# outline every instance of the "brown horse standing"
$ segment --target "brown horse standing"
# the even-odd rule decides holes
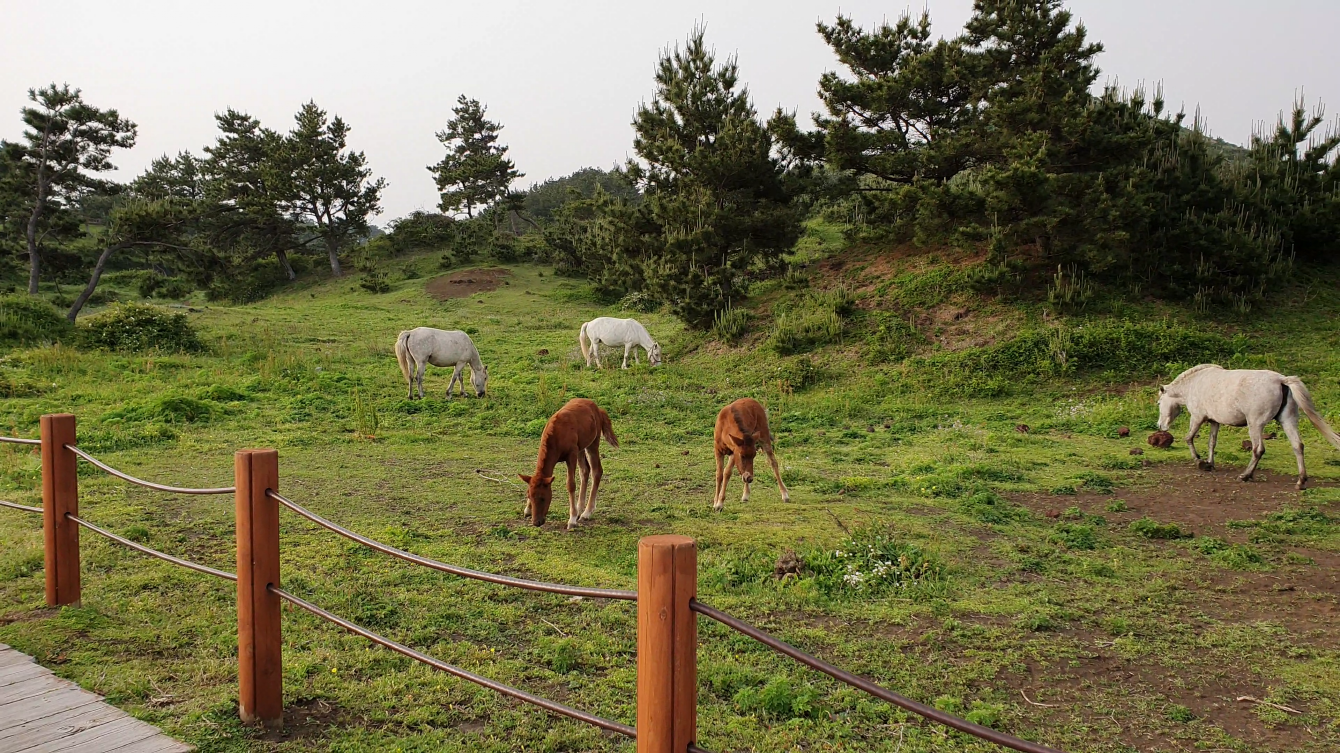
[[[774,451],[765,408],[752,398],[741,398],[723,408],[717,416],[714,434],[714,442],[716,466],[716,487],[713,506],[714,510],[721,510],[724,505],[725,492],[734,466],[738,463],[744,486],[742,502],[748,501],[753,474],[753,463],[758,447],[762,448],[766,453],[777,481],[783,503],[789,501],[789,493],[782,480],[778,463]],[[723,470],[722,456],[729,457]]]
[[[589,520],[594,512],[597,493],[603,473],[598,444],[602,434],[613,447],[619,447],[608,414],[589,399],[577,398],[571,400],[551,417],[542,433],[535,475],[517,474],[528,485],[526,506],[523,514],[530,516],[535,526],[543,526],[550,508],[555,465],[564,460],[567,464],[567,486],[569,497],[569,516],[567,528],[573,530],[580,520]],[[575,470],[579,466],[581,474],[581,496],[575,496]],[[592,481],[588,499],[587,494],[588,477]]]

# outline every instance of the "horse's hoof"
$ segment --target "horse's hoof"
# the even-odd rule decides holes
[[[790,502],[790,498],[789,494],[783,494],[781,498],[782,502],[786,503]]]
[[[577,521],[575,520],[569,520],[567,524],[567,530],[570,531],[577,529],[578,525]]]
[[[592,515],[588,513],[585,513],[579,517],[579,522],[587,522],[592,519]]]
[[[1212,462],[1201,460],[1203,461],[1198,461],[1197,467],[1202,471],[1214,471],[1214,466]]]
[[[1301,491],[1305,489],[1306,485],[1306,480],[1299,480],[1295,485],[1297,490]]]
[[[723,503],[713,503],[713,511],[719,512],[723,509],[724,505]]]
[[[1252,480],[1253,476],[1250,474],[1239,475],[1239,480],[1244,482],[1248,482]]]

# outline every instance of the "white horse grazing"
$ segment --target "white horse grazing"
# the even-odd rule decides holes
[[[462,373],[464,366],[470,365],[472,382],[477,397],[484,397],[488,375],[476,347],[468,335],[461,331],[447,331],[425,327],[420,327],[402,332],[397,337],[395,351],[401,370],[409,385],[409,399],[414,399],[416,380],[420,399],[424,398],[423,377],[428,364],[440,367],[454,366],[454,370],[447,389],[447,397],[451,396],[451,387],[459,381],[460,395],[464,396],[464,381]]]
[[[644,326],[634,319],[623,319],[608,317],[599,317],[582,325],[579,334],[579,343],[588,366],[600,367],[599,348],[601,344],[625,347],[622,368],[627,369],[629,353],[633,354],[635,364],[639,363],[636,350],[639,346],[647,352],[650,365],[654,367],[662,363],[660,346],[653,340]]]
[[[1340,438],[1317,412],[1309,392],[1299,378],[1265,370],[1226,370],[1215,364],[1201,364],[1185,371],[1169,384],[1161,387],[1159,429],[1167,431],[1183,406],[1187,408],[1190,420],[1190,430],[1186,439],[1192,455],[1203,470],[1213,470],[1218,429],[1220,425],[1247,426],[1252,446],[1252,461],[1239,478],[1244,481],[1250,480],[1265,451],[1262,434],[1264,425],[1272,419],[1277,420],[1291,443],[1297,460],[1298,473],[1297,488],[1303,489],[1307,479],[1304,463],[1304,447],[1300,438],[1298,412],[1300,408],[1323,436],[1340,450]],[[1208,462],[1202,462],[1193,442],[1202,424],[1207,421],[1211,424]]]

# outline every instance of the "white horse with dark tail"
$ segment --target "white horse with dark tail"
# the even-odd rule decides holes
[[[588,367],[593,366],[600,368],[599,348],[601,344],[612,346],[624,346],[624,354],[622,368],[628,369],[628,354],[632,353],[635,364],[639,363],[636,348],[640,347],[647,352],[650,365],[654,367],[661,364],[661,352],[659,344],[654,341],[644,326],[634,319],[623,319],[608,317],[599,317],[582,325],[579,334],[579,343]]]
[[[397,338],[394,350],[402,372],[409,385],[409,399],[414,400],[416,381],[420,400],[424,397],[423,376],[429,364],[440,367],[455,367],[447,389],[447,397],[451,396],[452,386],[460,382],[460,395],[464,395],[463,368],[468,365],[471,370],[472,383],[477,397],[484,398],[488,374],[475,345],[467,334],[459,330],[447,331],[425,327],[419,327],[412,330],[402,331]]]
[[[1307,478],[1304,463],[1304,447],[1299,434],[1299,409],[1303,412],[1322,435],[1334,446],[1340,449],[1340,438],[1317,411],[1308,390],[1299,378],[1265,370],[1227,370],[1212,364],[1202,364],[1184,371],[1169,384],[1160,387],[1160,430],[1167,431],[1184,405],[1189,414],[1190,426],[1186,441],[1193,458],[1203,470],[1213,470],[1219,425],[1247,426],[1252,446],[1252,460],[1240,477],[1244,482],[1251,479],[1264,453],[1263,428],[1272,419],[1277,420],[1292,445],[1297,460],[1298,476],[1296,488],[1304,489]],[[1193,442],[1202,424],[1210,423],[1209,453],[1208,462],[1202,461]]]

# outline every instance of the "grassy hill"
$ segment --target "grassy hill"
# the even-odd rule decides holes
[[[637,314],[664,346],[664,368],[586,370],[575,341],[580,322],[620,309],[600,302],[584,284],[520,264],[496,290],[440,301],[424,293],[437,255],[407,261],[408,277],[375,296],[349,281],[313,281],[254,306],[193,305],[209,351],[201,355],[105,354],[61,346],[15,349],[0,361],[8,392],[0,418],[10,432],[33,437],[41,413],[74,411],[83,448],[138,476],[193,486],[231,484],[231,452],[244,447],[278,447],[283,493],[346,526],[424,555],[475,568],[586,585],[634,587],[636,539],[663,531],[693,535],[700,543],[700,597],[895,690],[1022,736],[1070,750],[1332,750],[1340,740],[1340,522],[1340,455],[1305,427],[1314,490],[1291,492],[1292,455],[1283,440],[1269,442],[1262,482],[1241,487],[1229,474],[1244,463],[1243,429],[1221,432],[1220,472],[1194,473],[1184,452],[1148,448],[1157,379],[1203,358],[1300,374],[1332,418],[1340,407],[1336,277],[1279,293],[1270,311],[1247,312],[1226,323],[1192,310],[1095,302],[1060,321],[1041,304],[1009,302],[969,259],[844,249],[831,228],[816,227],[806,241],[804,272],[758,286],[745,331],[730,345],[655,313]],[[260,733],[237,723],[233,589],[86,536],[83,607],[43,610],[40,520],[0,510],[0,639],[205,751],[298,750],[508,751],[631,750],[631,745],[425,669],[299,613],[285,612],[286,732]],[[458,665],[616,720],[634,719],[634,608],[513,591],[412,568],[283,517],[284,587],[337,613]],[[700,627],[700,744],[711,750],[941,751],[990,749],[858,695],[703,621]],[[540,530],[525,523],[519,473],[530,473],[544,419],[571,397],[592,397],[610,412],[622,448],[608,451],[596,520],[569,534],[559,516]],[[232,512],[229,500],[164,496],[83,469],[80,505],[89,520],[177,555],[232,570]],[[711,513],[713,416],[726,401],[752,395],[767,404],[792,502],[783,504],[765,471],[744,505],[736,478],[723,513]],[[418,324],[470,331],[491,371],[487,399],[443,399],[448,370],[429,370],[429,400],[409,401],[391,349],[396,332]],[[36,456],[0,445],[0,492],[17,503],[39,501]],[[789,549],[806,565],[799,577],[774,579],[773,563]]]

